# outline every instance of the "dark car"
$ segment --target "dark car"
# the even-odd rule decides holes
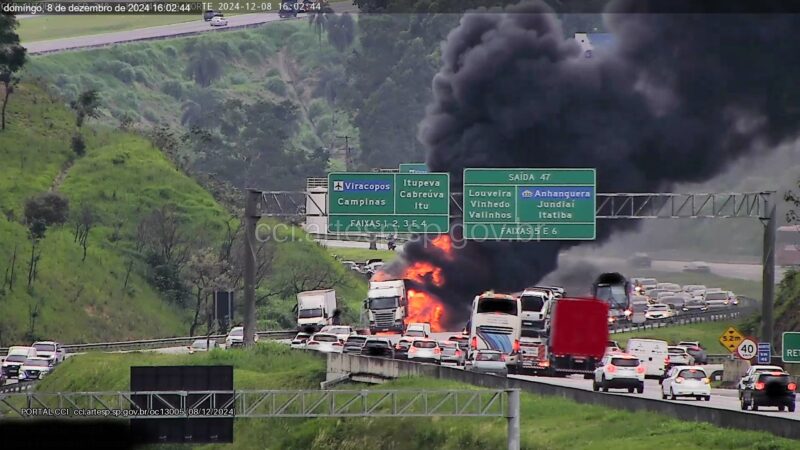
[[[368,338],[367,336],[354,335],[356,336],[349,336],[346,341],[343,348],[343,353],[349,353],[360,354],[364,345],[367,342]]]
[[[411,341],[409,340],[402,339],[394,346],[395,354],[395,359],[407,359],[408,355],[408,351],[411,345]]]
[[[2,365],[2,370],[6,377],[15,379],[19,377],[20,370],[27,357],[23,355],[12,355],[6,357]]]
[[[381,338],[369,338],[364,345],[361,351],[361,354],[366,356],[379,357],[394,358],[395,352],[391,342],[389,339]]]
[[[203,20],[207,22],[211,21],[213,17],[217,17],[218,16],[222,17],[223,13],[215,11],[214,11],[210,9],[209,10],[205,10],[203,14]]]
[[[795,411],[795,398],[796,384],[789,374],[781,372],[765,372],[756,374],[752,381],[743,386],[741,394],[741,409],[747,411],[748,407],[753,411],[757,411],[759,407],[769,406],[772,407],[777,407],[780,412],[788,409],[790,413]]]

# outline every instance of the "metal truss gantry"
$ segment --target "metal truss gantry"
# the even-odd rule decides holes
[[[596,218],[603,220],[681,219],[727,219],[742,218],[759,219],[764,225],[762,259],[762,321],[761,340],[773,343],[773,308],[775,277],[774,255],[775,251],[775,237],[777,225],[775,191],[724,193],[596,193]],[[247,194],[245,213],[245,221],[249,223],[248,236],[254,236],[256,223],[260,217],[299,217],[305,215],[305,207],[307,199],[320,213],[315,216],[327,216],[327,205],[321,205],[308,192],[294,191],[263,191],[250,189]],[[463,215],[462,193],[451,193],[451,219],[460,219]],[[254,285],[247,283],[247,274],[245,274],[245,311],[249,311],[247,303],[251,297],[254,304]],[[254,305],[251,329],[251,337],[255,327]],[[248,318],[245,322],[245,340],[248,335]],[[246,261],[254,256],[245,254]],[[251,285],[253,292],[248,293]]]
[[[103,392],[35,392],[0,394],[0,419],[121,419],[214,418],[308,418],[331,417],[505,417],[508,421],[508,449],[519,450],[520,389],[499,390],[296,390],[174,391]]]

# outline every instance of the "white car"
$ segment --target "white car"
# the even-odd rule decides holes
[[[668,346],[668,354],[669,362],[666,364],[673,366],[690,366],[694,365],[694,359],[689,353],[687,348],[682,346]]]
[[[651,320],[666,319],[671,318],[675,316],[674,310],[670,309],[669,305],[657,303],[650,305],[645,313],[645,319]]]
[[[712,291],[706,290],[704,297],[706,304],[709,309],[720,308],[726,308],[731,306],[730,292],[721,290],[717,291]]]
[[[629,393],[633,393],[635,389],[639,393],[643,393],[644,389],[645,369],[644,365],[634,356],[620,353],[606,355],[601,361],[602,365],[594,370],[593,390],[598,392],[601,388],[605,393],[611,388],[627,389]]]
[[[441,349],[439,346],[437,341],[432,339],[415,339],[411,344],[408,350],[407,357],[409,361],[440,363],[441,359]]]
[[[337,325],[329,325],[324,327],[320,331],[320,333],[327,333],[336,335],[338,339],[342,341],[346,341],[349,336],[358,334],[354,330],[351,326]]]
[[[190,354],[197,352],[207,352],[214,349],[219,347],[215,339],[203,338],[201,339],[196,339],[188,348]]]
[[[52,360],[48,358],[38,357],[32,357],[34,358],[29,358],[24,361],[21,366],[18,377],[20,381],[27,380],[36,380],[42,378],[52,370],[54,364]]]
[[[227,349],[234,347],[243,345],[243,327],[239,326],[231,329],[225,340],[225,344]],[[258,334],[254,334],[254,341],[258,343]]]
[[[228,25],[228,21],[225,17],[221,16],[215,16],[210,20],[210,24],[212,27],[219,26],[226,26]]]
[[[698,366],[674,366],[667,374],[661,385],[662,393],[662,399],[669,399],[675,400],[679,397],[693,397],[699,400],[703,399],[710,402],[711,392],[710,381],[706,373],[702,367]]]
[[[309,333],[299,332],[290,343],[290,348],[295,349],[306,349],[306,344],[308,340],[311,336]]]
[[[33,343],[33,347],[36,351],[36,356],[45,358],[52,359],[54,364],[60,364],[65,358],[65,352],[59,343],[51,341],[38,341]]]
[[[313,335],[311,337],[306,343],[306,349],[309,350],[318,351],[324,353],[342,353],[344,345],[340,339],[335,334],[324,333],[320,332]]]

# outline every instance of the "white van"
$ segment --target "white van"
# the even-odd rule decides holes
[[[665,372],[666,359],[669,355],[668,350],[668,343],[662,340],[644,339],[633,338],[627,341],[626,353],[637,357],[645,367],[645,375],[649,377],[662,377]]]

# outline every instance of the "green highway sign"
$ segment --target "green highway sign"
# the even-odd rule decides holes
[[[328,174],[328,231],[339,233],[389,232],[410,233],[446,233],[449,229],[449,173],[407,173],[341,172]]]
[[[522,168],[506,169],[469,169],[464,169],[463,188],[463,222],[465,239],[493,240],[594,240],[596,233],[596,174],[594,169],[526,169]]]
[[[424,163],[400,163],[399,166],[399,173],[429,173],[428,166]]]
[[[784,332],[782,336],[782,361],[785,363],[800,363],[800,332]]]

